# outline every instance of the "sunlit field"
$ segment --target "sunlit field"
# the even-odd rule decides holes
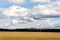
[[[55,33],[57,32],[0,32],[0,40],[60,40],[60,33],[59,32]]]

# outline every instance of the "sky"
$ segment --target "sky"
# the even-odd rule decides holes
[[[22,29],[25,28],[23,29],[27,28],[31,28],[44,29],[60,29],[60,0],[0,0],[0,28],[7,29]]]

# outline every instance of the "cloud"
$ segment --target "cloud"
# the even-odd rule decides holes
[[[2,14],[6,17],[11,19],[18,18],[19,20],[20,21],[17,20],[13,21],[13,25],[15,21],[16,23],[17,21],[17,25],[19,23],[32,22],[36,20],[34,19],[33,18],[31,14],[31,10],[27,9],[28,8],[24,8],[14,5],[16,6],[10,6],[10,7],[5,9],[5,10],[2,11]]]
[[[48,3],[52,1],[50,0],[30,0],[33,2],[45,3]]]
[[[5,19],[0,19],[0,28],[7,28],[11,26],[11,20],[8,18],[3,18]]]
[[[56,1],[58,2],[54,2],[46,4],[42,5],[44,4],[39,4],[33,7],[31,10],[27,8],[25,8],[18,6],[14,5],[9,7],[10,8],[5,8],[7,9],[3,11],[3,15],[7,16],[5,17],[10,17],[17,16],[15,17],[19,16],[17,17],[21,18],[26,21],[30,21],[33,20],[31,21],[40,20],[43,18],[54,18],[59,17],[60,19],[60,1]],[[36,1],[42,1],[40,0],[33,0]],[[46,0],[41,0],[44,1],[48,1]],[[50,1],[51,1],[52,0],[50,0]]]
[[[43,27],[45,25],[42,23],[40,23],[36,25],[38,27],[36,28],[40,28],[39,29]]]
[[[14,17],[14,18],[17,17],[21,19],[19,20],[22,20],[30,22],[38,20],[42,20],[44,18],[56,18],[56,17],[60,18],[60,9],[59,8],[60,6],[55,6],[55,4],[51,6],[51,4],[49,5],[39,5],[41,4],[38,5],[33,7],[33,9],[31,10],[27,8],[23,8],[19,6],[14,5],[9,7],[10,8],[5,8],[7,9],[3,10],[2,14],[7,17],[11,18]]]
[[[26,21],[20,20],[12,20],[11,24],[14,25],[26,23]]]
[[[49,25],[51,26],[49,27],[53,27],[53,26],[55,22],[52,22],[51,19],[47,18],[43,21],[45,22]]]
[[[55,22],[53,25],[54,28],[56,29],[60,29],[60,20],[59,22]]]
[[[12,6],[3,11],[3,13],[4,15],[9,17],[14,16],[27,16],[29,11],[29,9],[18,7],[20,6]]]
[[[59,24],[60,22],[56,21],[56,22],[53,22],[50,18],[47,18],[45,20],[40,20],[39,22],[38,21],[35,21],[35,22],[38,22],[38,23],[30,25],[29,24],[26,24],[26,22],[31,23],[31,22],[28,22],[29,21],[17,20],[17,19],[10,19],[10,18],[0,19],[0,25],[1,27],[0,28],[4,28],[4,29],[15,29],[21,27],[21,28],[29,28],[30,27],[30,28],[37,28],[37,29],[51,29],[54,28],[54,29],[60,28],[60,24]],[[29,25],[28,27],[24,27],[22,25],[25,25],[23,23],[25,23],[26,25]],[[36,25],[34,26],[34,25]],[[21,26],[20,26],[21,25]],[[32,27],[31,27],[32,26]],[[36,26],[36,27],[35,27]]]
[[[24,8],[16,5],[13,5],[7,8],[1,8],[3,16],[4,15],[4,20],[1,21],[1,24],[8,27],[8,26],[14,26],[14,25],[23,24],[23,23],[35,22],[39,20],[40,23],[37,23],[36,26],[39,26],[37,28],[59,28],[60,25],[59,24],[58,22],[52,22],[50,19],[47,18],[56,18],[57,17],[57,18],[60,18],[60,2],[53,2],[53,3],[44,4],[43,6],[42,4],[39,4],[35,6],[31,10],[27,8]],[[38,1],[38,0],[35,0],[35,1]],[[44,1],[45,3],[46,1]],[[40,20],[42,20],[41,22]],[[4,22],[5,20],[6,22]],[[46,26],[46,27],[43,26]],[[42,1],[43,2],[43,0]],[[7,21],[6,20],[7,20]],[[10,27],[9,27],[10,28]],[[11,27],[12,28],[12,27]],[[21,28],[22,28],[22,27]]]
[[[1,12],[5,10],[7,9],[5,8],[1,8],[0,6],[0,10]]]
[[[12,24],[14,25],[19,23],[19,21],[17,20],[12,20]],[[22,21],[21,20],[21,22],[22,22]]]
[[[45,20],[40,20],[38,24],[36,24],[37,28],[42,29],[52,29],[56,27],[53,26],[55,22],[52,22],[50,18],[45,18]]]
[[[60,29],[60,21],[52,21],[50,18],[46,18],[43,22],[47,23],[48,26],[49,24],[49,28],[58,29]],[[60,19],[59,18],[59,20],[60,20]]]
[[[15,4],[21,4],[25,3],[25,0],[7,0],[7,2]]]
[[[0,8],[0,11],[2,11],[2,8]]]
[[[51,4],[50,5],[40,5],[40,4],[36,6],[33,7],[32,14],[35,19],[39,19],[39,18],[54,18],[54,17],[59,17],[60,18],[60,7],[59,4],[57,4],[55,5],[54,3],[51,7]],[[56,6],[57,5],[57,6]]]

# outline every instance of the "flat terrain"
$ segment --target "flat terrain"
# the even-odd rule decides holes
[[[0,40],[60,40],[60,32],[0,32]]]

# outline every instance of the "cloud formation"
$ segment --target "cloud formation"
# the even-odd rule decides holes
[[[48,3],[52,1],[50,0],[30,0],[33,2],[45,3]]]
[[[54,22],[49,18],[44,19],[46,20],[41,20],[40,23],[36,24],[37,28],[42,29],[60,29],[60,21],[56,21]]]
[[[59,22],[55,22],[53,25],[54,28],[56,29],[60,29],[60,20]]]
[[[6,17],[11,19],[18,18],[19,20],[14,19],[16,20],[11,22],[14,22],[11,24],[15,24],[13,23],[18,22],[16,24],[20,23],[31,22],[35,21],[35,18],[34,20],[31,14],[31,11],[29,9],[20,7],[15,5],[16,6],[12,6],[4,10],[3,10],[2,14]]]
[[[16,6],[11,6],[5,10],[3,12],[4,15],[9,17],[14,16],[24,17],[25,19],[29,18],[32,19],[30,18],[34,19],[47,18],[49,18],[60,17],[60,1],[55,1],[57,2],[54,2],[42,5],[43,4],[39,4],[33,7],[31,10],[27,8],[23,8],[19,6],[14,5]],[[31,0],[34,1],[41,1],[45,2],[48,1],[52,1],[50,0]],[[19,0],[17,0],[17,1],[18,1]],[[20,0],[20,1],[21,1],[22,0]]]
[[[39,18],[37,17],[42,18],[40,17],[45,18],[43,17],[49,18],[56,17],[60,17],[60,5],[59,7],[60,4],[58,3],[52,3],[50,4],[46,5],[48,4],[44,5],[42,5],[40,4],[36,6],[33,7],[33,11],[32,15],[36,17],[34,18]]]
[[[44,18],[56,18],[56,17],[60,18],[60,9],[59,8],[60,6],[55,6],[55,4],[51,6],[51,4],[49,5],[42,5],[38,4],[40,5],[34,6],[32,10],[25,8],[23,8],[19,6],[14,5],[9,7],[10,8],[5,8],[7,9],[3,10],[2,14],[7,17],[10,18],[16,18],[14,17],[21,18],[19,19],[25,21],[30,22],[43,19]]]
[[[39,2],[38,5],[36,5],[33,7],[32,8],[32,9],[25,8],[20,6],[14,5],[10,6],[7,8],[0,8],[0,12],[1,10],[2,12],[3,17],[1,19],[0,17],[0,22],[2,23],[0,23],[3,28],[5,25],[6,28],[10,28],[11,27],[12,29],[12,26],[17,26],[18,24],[21,25],[19,24],[24,24],[28,23],[27,24],[30,23],[34,22],[34,23],[38,21],[41,22],[34,25],[38,26],[35,28],[59,28],[60,27],[59,22],[53,22],[49,19],[47,18],[57,18],[55,17],[60,18],[60,1],[55,2],[51,3],[53,2],[49,3],[51,0],[32,0],[32,2]],[[7,0],[11,3],[18,4],[24,3],[24,0]],[[39,4],[40,3],[48,3],[46,4]],[[47,26],[47,27],[44,26],[48,25]],[[40,21],[41,20],[43,21]],[[31,24],[29,24],[29,25],[30,25]],[[8,26],[9,26],[10,27],[8,27]],[[21,26],[21,28],[22,28],[22,27]],[[30,28],[31,28],[31,27],[30,26]],[[33,28],[33,27],[32,26],[32,28]]]
[[[25,0],[7,0],[7,2],[15,4],[21,4],[25,3]]]
[[[4,15],[9,17],[14,16],[27,16],[29,11],[29,9],[18,7],[20,6],[12,6],[3,11],[3,13]]]

